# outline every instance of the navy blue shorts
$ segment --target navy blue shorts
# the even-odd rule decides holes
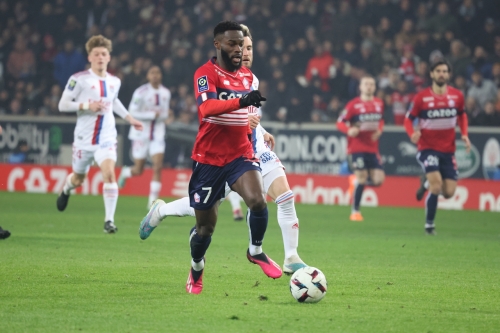
[[[379,155],[374,153],[354,153],[349,156],[349,164],[352,171],[356,170],[377,169],[382,169],[381,161]]]
[[[213,207],[218,200],[224,198],[226,181],[231,186],[246,172],[252,170],[261,171],[258,160],[253,160],[240,157],[226,165],[221,167],[200,163],[193,161],[193,172],[189,184],[189,190],[190,206],[197,210],[207,210]]]
[[[433,150],[423,150],[418,152],[416,156],[417,160],[423,169],[425,173],[427,173],[435,171],[439,171],[443,179],[449,179],[458,180],[458,170],[456,161],[455,157],[453,153],[446,153],[440,152]]]

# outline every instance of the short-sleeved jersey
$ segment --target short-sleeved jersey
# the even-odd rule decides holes
[[[351,126],[359,126],[359,134],[355,137],[348,136],[348,154],[359,153],[379,153],[378,140],[374,141],[372,140],[372,136],[380,127],[380,123],[383,119],[383,115],[384,105],[382,100],[378,98],[374,98],[369,101],[363,101],[360,97],[356,97],[347,104],[345,108],[345,112],[338,119],[339,122],[349,122]]]
[[[198,110],[199,124],[199,129],[193,149],[192,159],[200,163],[218,166],[224,166],[239,157],[253,157],[253,149],[248,137],[248,108],[244,108],[216,116],[204,117]],[[228,72],[219,67],[216,62],[216,58],[213,58],[196,70],[194,77],[194,91],[198,107],[209,99],[228,100],[234,98],[238,98],[251,91],[253,80],[253,74],[249,69],[242,67],[235,72]]]
[[[171,94],[168,88],[161,85],[157,90],[150,84],[148,83],[141,86],[135,90],[129,106],[129,111],[133,117],[139,120],[143,123],[143,130],[139,131],[131,126],[129,133],[129,139],[134,140],[142,140],[146,139],[153,140],[163,140],[165,135],[165,121],[168,117],[169,113]]]
[[[433,92],[431,87],[423,90],[416,95],[413,101],[413,104],[408,112],[407,117],[412,120],[418,119],[418,125],[421,132],[421,136],[417,146],[419,151],[430,149],[445,153],[455,153],[455,129],[457,122],[457,116],[463,114],[464,110],[464,98],[462,93],[457,89],[448,86],[446,91],[443,95],[438,95]]]
[[[115,119],[113,113],[113,102],[117,98],[121,83],[120,79],[108,73],[103,77],[96,75],[91,69],[74,74],[70,77],[68,83],[65,88],[65,93],[74,99],[74,101],[80,103],[102,101],[105,105],[105,109],[99,112],[95,112],[88,110],[81,110],[77,111],[77,120],[74,132],[74,146],[83,149],[94,147],[93,146],[116,142],[117,133],[115,125]]]

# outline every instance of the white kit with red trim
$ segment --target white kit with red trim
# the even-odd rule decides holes
[[[81,110],[77,111],[77,120],[74,135],[74,147],[85,150],[91,150],[97,145],[107,144],[116,142],[117,133],[115,125],[115,119],[113,113],[113,102],[118,98],[118,94],[121,84],[120,79],[108,73],[103,78],[97,75],[89,69],[72,75],[65,89],[64,94],[72,98],[74,102],[81,103],[91,103],[97,101],[102,101],[105,106],[104,110],[98,112],[94,112],[90,110]]]

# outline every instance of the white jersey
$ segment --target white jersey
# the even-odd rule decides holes
[[[255,128],[257,129],[252,130],[252,145],[257,158],[265,152],[270,150],[267,144],[264,140],[264,135],[266,132],[260,124]],[[253,106],[248,106],[248,114],[256,114],[260,116],[262,115],[261,109]],[[259,86],[259,80],[254,74],[253,76],[252,90],[258,90]]]
[[[76,126],[74,132],[74,146],[80,149],[93,149],[101,145],[108,145],[116,143],[117,134],[113,112],[113,105],[117,98],[121,83],[120,79],[108,73],[103,77],[98,76],[91,69],[71,75],[63,94],[62,100],[68,98],[77,103],[91,103],[97,101],[103,101],[105,105],[105,109],[99,112],[94,112],[90,110],[78,110]]]
[[[129,107],[129,111],[133,117],[139,120],[143,123],[144,128],[141,132],[132,127],[130,128],[129,139],[134,140],[159,140],[163,141],[165,134],[165,121],[168,117],[169,113],[171,94],[168,88],[161,85],[157,90],[152,85],[148,83],[141,86],[135,90]]]

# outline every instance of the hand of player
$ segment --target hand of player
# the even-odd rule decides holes
[[[142,131],[143,129],[143,124],[139,121],[134,118],[129,114],[128,116],[124,119],[128,121],[131,126],[132,126],[137,130]]]
[[[274,136],[269,133],[265,133],[264,136],[264,140],[267,144],[270,149],[273,150],[275,145],[275,141]]]
[[[249,114],[248,116],[249,124],[251,129],[254,129],[259,125],[260,121],[260,116],[259,116],[256,114]]]
[[[411,138],[410,138],[412,143],[417,144],[421,136],[421,132],[418,130],[414,132],[411,136]]]
[[[468,137],[469,136],[463,135],[461,136],[463,137],[461,137],[465,144],[466,152],[469,153],[471,149],[471,143]]]
[[[103,102],[101,101],[94,101],[89,104],[89,110],[93,112],[99,112],[104,110],[105,108],[105,106]]]
[[[359,135],[359,128],[355,126],[351,126],[351,128],[350,126],[347,132],[347,135],[351,137],[355,137]]]
[[[378,130],[374,132],[371,137],[372,141],[377,141],[380,137],[382,135],[382,131],[380,130]]]
[[[258,90],[254,90],[249,93],[242,96],[239,101],[240,107],[244,108],[249,106],[262,107],[261,102],[267,100],[266,98],[262,96]]]

